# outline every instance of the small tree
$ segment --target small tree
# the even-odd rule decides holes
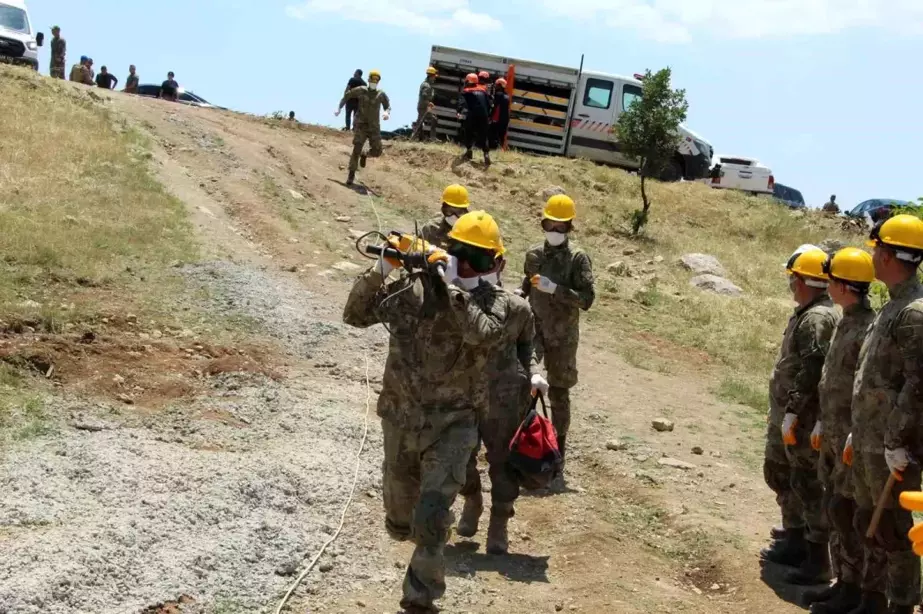
[[[686,119],[688,107],[685,97],[685,90],[671,90],[671,69],[667,67],[655,73],[646,70],[642,82],[642,97],[630,105],[619,118],[617,126],[618,141],[622,152],[631,157],[638,159],[643,207],[631,215],[632,232],[637,235],[647,222],[651,203],[645,191],[645,177],[658,176],[672,159],[681,141],[679,126]]]

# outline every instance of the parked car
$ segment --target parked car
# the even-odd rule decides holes
[[[715,156],[708,178],[703,180],[707,184],[716,189],[734,189],[757,195],[761,194],[772,195],[775,181],[771,170],[757,160],[750,158],[738,156]]]
[[[852,218],[868,218],[875,223],[890,216],[894,209],[910,205],[909,201],[894,199],[870,199],[862,202],[852,209],[846,212],[845,215]]]
[[[43,46],[44,34],[33,30],[26,5],[23,0],[4,0],[0,5],[0,61],[16,64],[29,66],[36,70],[39,68],[38,47]]]
[[[792,209],[797,209],[804,208],[806,204],[801,192],[796,189],[790,187],[783,184],[775,183],[773,187],[773,194],[774,198]]]
[[[198,95],[181,87],[178,90],[178,102],[189,105],[207,108],[211,108],[216,107]],[[138,86],[137,95],[156,98],[159,94],[161,86],[154,84],[143,84]]]

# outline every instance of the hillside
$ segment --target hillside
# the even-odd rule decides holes
[[[490,169],[453,165],[456,147],[392,142],[360,177],[367,190],[343,186],[351,141],[340,131],[226,112],[178,106],[46,80],[24,70],[0,67],[5,96],[0,97],[0,179],[0,464],[0,611],[57,613],[98,612],[272,612],[294,577],[333,533],[350,489],[369,404],[374,405],[387,344],[384,330],[352,330],[338,320],[352,277],[367,263],[354,249],[355,236],[371,229],[408,229],[437,213],[442,187],[455,181],[468,185],[474,204],[497,215],[511,259],[503,281],[515,286],[526,247],[540,239],[541,191],[559,185],[578,201],[577,240],[595,260],[598,299],[583,328],[569,492],[557,497],[520,499],[511,529],[512,557],[486,557],[477,538],[451,544],[445,612],[539,611],[689,612],[796,611],[774,594],[773,569],[762,583],[756,555],[776,512],[760,471],[768,372],[791,307],[782,265],[798,244],[833,239],[858,243],[833,221],[813,214],[796,215],[770,202],[691,184],[654,185],[648,233],[635,240],[623,233],[627,215],[640,201],[637,177],[588,162],[502,153]],[[381,510],[380,431],[373,414],[359,465],[356,495],[341,534],[295,594],[292,612],[394,611],[409,547],[386,539]],[[692,251],[716,256],[744,295],[721,297],[692,288],[678,257]],[[674,432],[656,434],[649,424],[661,416],[677,423]],[[658,462],[665,456],[688,463],[685,469]]]

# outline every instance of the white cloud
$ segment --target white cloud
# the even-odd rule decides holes
[[[473,12],[470,8],[468,0],[308,0],[300,4],[287,6],[286,13],[291,17],[304,20],[318,14],[334,14],[344,19],[372,23],[379,23],[432,34],[444,33],[462,28],[472,31],[494,31],[502,29],[502,22],[487,14]]]
[[[546,10],[555,15],[593,22],[600,22],[619,29],[631,30],[644,37],[664,42],[686,42],[698,37],[711,37],[744,39],[767,38],[783,38],[796,35],[822,35],[855,28],[879,29],[901,34],[923,34],[923,1],[919,0],[568,0],[567,4],[556,0],[541,0]]]

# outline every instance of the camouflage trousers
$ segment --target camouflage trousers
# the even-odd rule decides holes
[[[578,381],[578,374],[576,357],[578,345],[579,330],[566,339],[546,339],[540,326],[536,326],[535,337],[533,341],[536,360],[544,363],[550,386],[548,396],[552,417],[552,422],[558,437],[559,448],[563,459],[565,454],[567,437],[571,420],[571,407],[569,391]]]
[[[841,581],[853,584],[861,584],[864,549],[862,540],[853,525],[856,509],[856,505],[852,496],[850,470],[842,461],[841,452],[845,443],[845,437],[829,436],[825,434],[818,464],[818,476],[824,489],[823,506],[829,530],[829,546],[831,562],[835,576]]]
[[[354,129],[353,148],[348,167],[350,171],[356,171],[359,167],[360,157],[367,140],[369,144],[368,157],[376,158],[381,156],[383,152],[380,132],[379,128],[371,129],[363,125],[357,124]]]
[[[477,440],[477,427],[474,412],[464,413],[455,417],[439,416],[437,420],[429,420],[421,431],[403,430],[386,419],[382,420],[384,447],[383,478],[383,494],[387,532],[396,540],[412,539],[416,546],[405,574],[401,607],[436,611],[433,603],[445,593],[445,574],[444,549],[454,523],[451,507],[465,481],[466,465]]]
[[[50,70],[50,77],[60,79],[65,79],[65,65],[51,65]]]
[[[520,487],[519,474],[507,463],[510,443],[523,418],[530,401],[530,384],[524,375],[516,373],[513,377],[497,380],[492,384],[490,393],[490,409],[485,416],[479,416],[478,434],[485,446],[491,487],[492,514],[513,516],[513,504],[519,495]],[[477,468],[479,443],[472,453],[467,466],[466,483],[460,494],[466,497],[480,494],[482,490],[481,479]]]
[[[792,487],[792,471],[781,435],[779,426],[769,423],[767,432],[763,471],[766,483],[775,494],[777,503],[780,507],[783,527],[787,529],[798,529],[804,527],[803,509],[800,499],[796,496]]]
[[[785,446],[785,451],[791,471],[790,475],[792,491],[801,504],[806,539],[811,542],[827,544],[829,540],[829,533],[824,504],[824,491],[818,472],[819,453],[811,448],[810,435],[814,422],[806,423],[796,427],[796,444],[792,446]],[[781,431],[776,429],[776,437],[782,439]]]
[[[913,525],[912,513],[899,507],[898,500],[900,492],[920,490],[921,480],[920,466],[911,465],[903,473],[903,481],[896,483],[886,503],[875,537],[871,540],[866,539],[866,557],[863,565],[862,585],[870,590],[886,593],[893,605],[912,606],[919,604],[921,596],[921,569],[920,560],[913,552],[907,534]],[[856,448],[852,467],[855,496],[858,509],[855,519],[855,528],[864,538],[879,497],[885,488],[889,472],[883,453],[865,453]]]

